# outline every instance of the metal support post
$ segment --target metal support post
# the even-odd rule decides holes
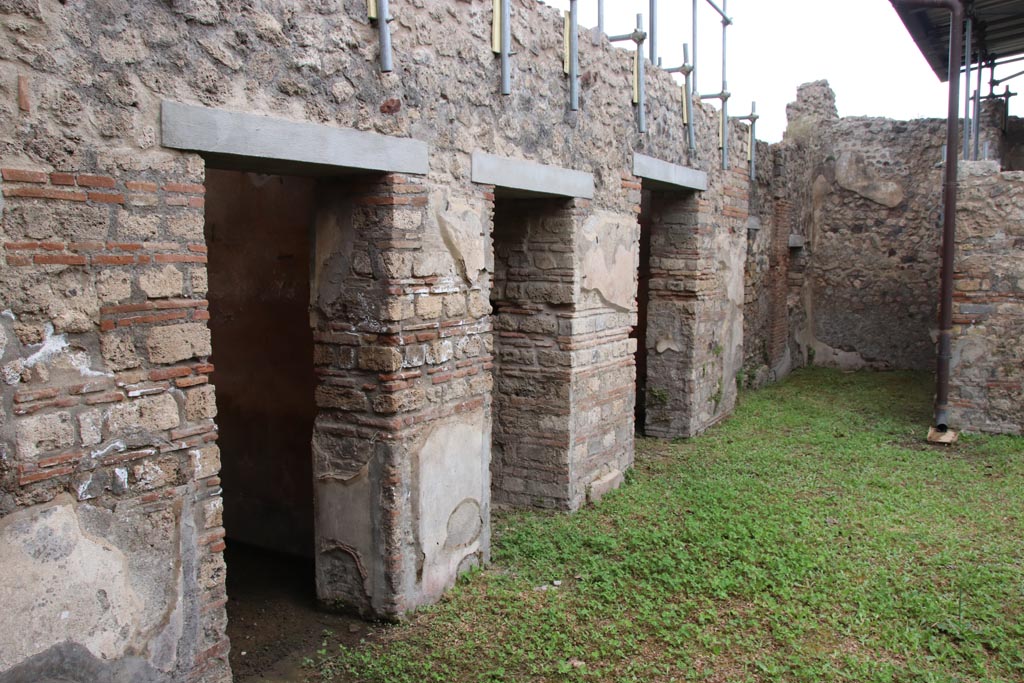
[[[621,42],[629,40],[636,43],[635,57],[636,61],[636,80],[634,84],[637,108],[638,122],[638,130],[642,133],[646,132],[646,98],[644,78],[645,73],[643,47],[647,34],[642,30],[643,24],[643,14],[636,14],[636,28],[632,33],[613,36],[609,36],[609,42]]]
[[[756,122],[759,117],[756,108],[756,102],[752,102],[751,113],[745,116],[732,117],[732,120],[740,120],[749,122],[748,137],[748,154],[747,158],[750,163],[750,176],[752,180],[756,180]]]
[[[569,29],[569,68],[570,110],[575,111],[579,110],[579,65],[578,42],[578,0],[570,0]]]
[[[729,155],[728,104],[727,69],[727,30],[732,21],[726,14],[727,0],[722,0],[723,6],[719,12],[722,17],[722,91],[723,95],[722,102],[722,169],[729,169]],[[711,0],[708,0],[709,4],[718,9]]]
[[[650,7],[649,22],[649,54],[652,65],[658,65],[657,48],[657,10],[658,0],[650,0],[649,7]]]
[[[693,60],[691,66],[691,94],[697,91],[697,80],[696,82],[697,70],[698,52],[697,48],[698,44],[698,31],[697,27],[698,11],[698,4],[699,0],[693,0],[692,7],[692,32]]]
[[[637,77],[638,107],[637,111],[638,117],[638,129],[640,133],[645,133],[647,128],[646,123],[646,103],[645,80],[645,64],[643,52],[643,44],[645,36],[636,42]],[[643,19],[642,14],[636,14],[636,33],[643,33]]]
[[[965,57],[964,61],[965,65],[965,86],[964,90],[965,96],[964,106],[962,156],[964,160],[970,159],[970,148],[969,144],[970,140],[971,123],[970,110],[972,98],[970,96],[971,88],[972,54],[972,20],[968,16],[965,21],[964,32],[965,30],[964,53]]]
[[[379,63],[381,72],[389,72],[393,71],[391,38],[389,22],[392,20],[389,10],[389,0],[376,0],[376,17],[379,41]]]
[[[510,59],[511,41],[511,0],[500,0],[501,8],[501,38],[500,42],[501,58],[501,95],[509,95],[511,91]]]
[[[979,157],[980,124],[980,118],[981,114],[980,109],[981,103],[982,69],[980,64],[977,70],[977,87],[975,91],[973,142],[973,159],[977,160]]]
[[[678,67],[664,69],[668,73],[680,73],[684,75],[685,80],[683,90],[683,118],[684,124],[687,128],[688,147],[692,151],[696,148],[693,120],[693,102],[692,75],[693,67],[689,63],[689,45],[684,42],[683,49],[684,63]]]
[[[604,26],[604,0],[598,0],[598,29],[599,33],[603,35],[605,31]]]

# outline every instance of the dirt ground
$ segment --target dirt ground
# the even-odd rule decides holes
[[[227,564],[228,620],[227,630],[231,643],[230,662],[236,683],[302,683],[311,672],[302,668],[302,658],[312,655],[320,646],[325,629],[332,632],[331,643],[355,644],[373,634],[375,626],[352,616],[325,612],[319,609],[315,597],[314,565],[312,559],[284,555],[229,541],[225,556]]]

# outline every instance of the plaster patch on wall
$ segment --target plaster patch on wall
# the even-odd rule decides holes
[[[631,311],[635,309],[636,281],[639,254],[637,241],[638,231],[637,225],[625,223],[619,215],[596,213],[586,220],[579,232],[578,252],[581,288],[585,292],[594,292],[609,306],[622,311]]]
[[[433,600],[452,584],[465,558],[482,549],[482,534],[488,515],[486,504],[489,484],[490,426],[482,410],[434,424],[419,451],[417,461],[419,477],[418,504],[418,534],[423,561],[422,574],[422,596]]]
[[[458,273],[469,285],[477,285],[481,272],[487,270],[486,257],[486,236],[480,210],[462,199],[452,198],[445,201],[442,193],[435,193],[432,197],[432,206],[445,207],[443,211],[435,211],[435,217],[440,228],[441,236],[454,261]]]
[[[61,496],[52,503],[10,515],[0,523],[0,555],[4,560],[4,570],[0,578],[0,600],[9,619],[0,633],[0,671],[60,643],[70,641],[82,644],[97,658],[116,659],[125,655],[140,627],[139,616],[145,612],[143,602],[132,586],[128,559],[123,551],[107,541],[90,536],[82,527],[69,496]],[[27,585],[50,587],[44,596],[23,589]]]
[[[874,202],[890,208],[898,206],[904,200],[904,190],[900,185],[892,181],[884,181],[877,178],[862,154],[853,152],[843,152],[839,157],[836,163],[836,181],[842,188],[856,193]]]

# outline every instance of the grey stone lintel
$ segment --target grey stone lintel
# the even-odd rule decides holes
[[[643,154],[633,153],[633,175],[649,181],[649,185],[658,189],[680,189],[702,191],[707,190],[707,173],[703,171],[660,160]]]
[[[471,180],[477,183],[494,185],[497,191],[508,190],[505,194],[511,196],[533,196],[566,197],[592,199],[594,195],[594,179],[591,173],[498,156],[475,150],[472,155]]]
[[[164,147],[198,152],[224,162],[220,165],[247,167],[265,171],[269,168],[319,170],[327,173],[342,173],[362,170],[414,174],[427,174],[429,170],[428,144],[421,141],[311,123],[295,122],[277,118],[216,109],[164,100],[161,104],[161,121],[162,143]],[[272,163],[252,163],[252,160],[265,160]]]

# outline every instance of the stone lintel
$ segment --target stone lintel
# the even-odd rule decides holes
[[[648,181],[651,186],[657,189],[680,189],[702,191],[707,190],[707,173],[699,170],[664,161],[645,155],[634,153],[633,158],[633,175]]]
[[[428,144],[421,141],[311,123],[295,122],[277,118],[216,109],[164,100],[161,104],[162,146],[204,153],[228,160],[257,159],[294,165],[309,165],[328,172],[360,170],[417,174],[426,174],[429,170]]]
[[[594,183],[593,174],[586,172],[574,170],[517,159],[506,158],[475,150],[472,155],[472,182],[494,185],[497,190],[511,190],[516,196],[533,196],[566,197],[592,199],[594,195]]]

